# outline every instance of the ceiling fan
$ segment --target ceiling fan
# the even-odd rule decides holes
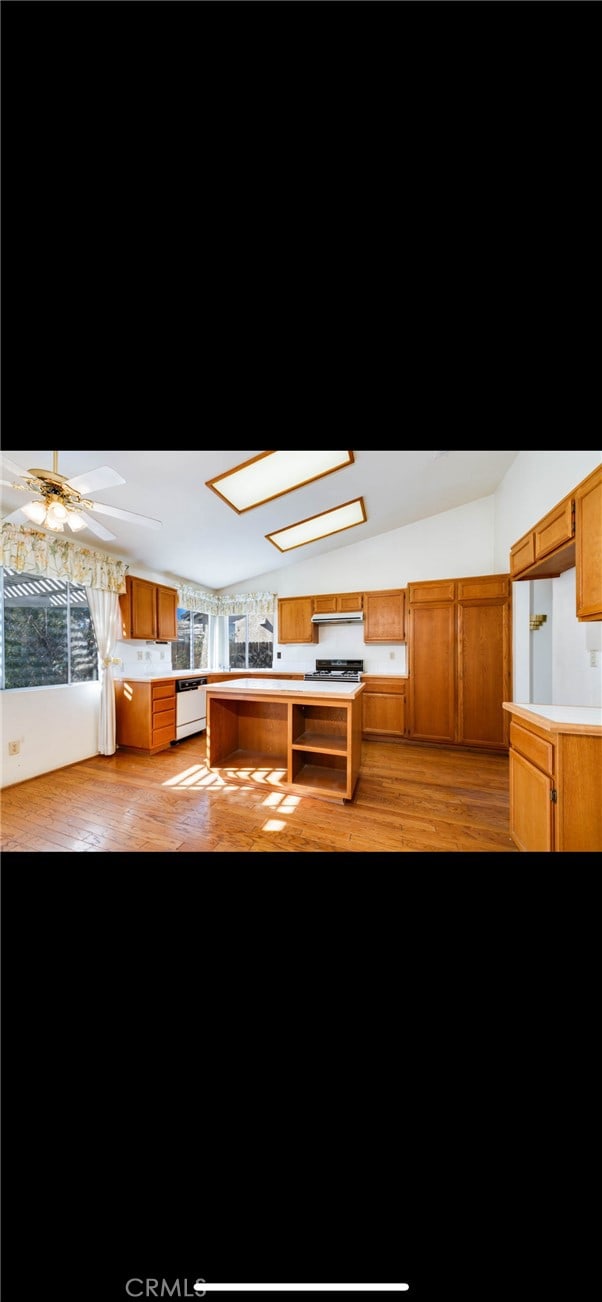
[[[57,532],[64,532],[65,523],[74,533],[86,527],[103,540],[113,540],[116,536],[90,515],[89,510],[154,529],[162,528],[161,521],[102,503],[90,498],[88,494],[107,487],[125,483],[125,479],[109,466],[101,466],[83,474],[68,478],[58,472],[58,451],[53,451],[53,471],[37,468],[26,470],[0,453],[2,464],[9,472],[23,479],[24,483],[1,479],[0,483],[15,490],[38,494],[33,500],[9,514],[2,522],[22,522],[23,516],[35,524]]]

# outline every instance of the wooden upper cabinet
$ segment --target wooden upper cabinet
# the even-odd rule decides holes
[[[602,620],[602,466],[600,466],[575,489],[576,543],[576,611],[578,620]]]
[[[313,625],[311,621],[314,611],[312,595],[306,597],[282,598],[278,599],[278,643],[283,644],[295,644],[314,643],[318,642],[319,630],[318,625]]]
[[[525,570],[529,568],[533,565],[535,558],[535,540],[534,531],[531,531],[520,539],[511,547],[510,554],[510,571],[512,578],[515,578]]]
[[[576,568],[576,615],[579,620],[602,620],[602,465],[600,465],[517,542],[510,548],[510,571],[512,579],[526,580],[557,577],[569,569]]]
[[[572,494],[565,498],[527,533],[512,546],[510,552],[510,571],[512,579],[556,577],[567,569],[575,566],[575,521],[574,498]]]
[[[177,590],[166,586],[128,575],[126,579],[126,593],[119,596],[122,624],[121,639],[158,640],[177,640]]]
[[[344,594],[334,594],[313,596],[313,613],[340,613],[348,611],[362,611],[364,599],[364,593],[346,593]]]
[[[379,642],[383,643],[402,642],[406,641],[405,622],[405,589],[388,589],[368,592],[364,593],[364,643]]]
[[[157,583],[156,613],[157,623],[157,638],[161,640],[177,640],[177,615],[178,597],[177,590]]]
[[[535,560],[537,561],[572,541],[575,532],[574,517],[574,498],[570,496],[563,500],[536,525],[534,530],[535,550]]]

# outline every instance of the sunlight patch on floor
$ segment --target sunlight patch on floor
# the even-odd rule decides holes
[[[292,794],[273,792],[268,795],[263,802],[266,807],[277,809],[281,813],[288,813],[295,812],[301,798]]]
[[[286,769],[274,770],[247,768],[225,770],[230,778],[237,778],[246,782],[251,782],[255,785],[278,785],[286,781],[287,772]]]
[[[217,774],[209,771],[205,765],[195,765],[163,783],[162,786],[166,788],[185,787],[205,788],[213,786],[225,786],[224,780]]]

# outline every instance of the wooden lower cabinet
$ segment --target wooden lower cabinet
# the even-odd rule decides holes
[[[151,755],[167,748],[176,738],[176,692],[174,679],[148,683],[124,679],[115,682],[116,726],[117,746]]]
[[[602,727],[588,731],[578,727],[573,733],[545,720],[539,723],[524,716],[521,708],[506,704],[504,708],[511,715],[509,765],[510,797],[510,834],[521,852],[582,852],[602,850]]]
[[[378,736],[383,737],[404,737],[406,723],[406,680],[387,676],[372,676],[362,675],[362,681],[366,687],[362,697],[362,737]]]
[[[508,720],[501,707],[511,694],[511,598],[510,575],[502,574],[408,584],[409,634],[409,705],[406,735],[413,740],[449,745],[504,750],[508,749]]]

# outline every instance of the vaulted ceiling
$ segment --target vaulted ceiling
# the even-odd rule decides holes
[[[348,546],[493,494],[518,453],[514,451],[355,451],[353,464],[256,508],[239,515],[206,486],[206,481],[256,456],[260,451],[98,451],[60,451],[57,470],[69,479],[105,465],[113,468],[126,482],[90,493],[91,499],[162,522],[156,531],[139,524],[100,514],[94,517],[116,536],[103,541],[88,529],[66,536],[126,560],[133,569],[137,567],[218,590]],[[362,496],[368,521],[354,528],[282,554],[264,535]],[[2,451],[0,456],[27,470],[53,467],[52,451]],[[29,524],[19,509],[36,495],[20,492],[5,483],[0,490],[1,519],[20,511],[14,522]],[[1,479],[17,483],[13,471],[0,462]]]

